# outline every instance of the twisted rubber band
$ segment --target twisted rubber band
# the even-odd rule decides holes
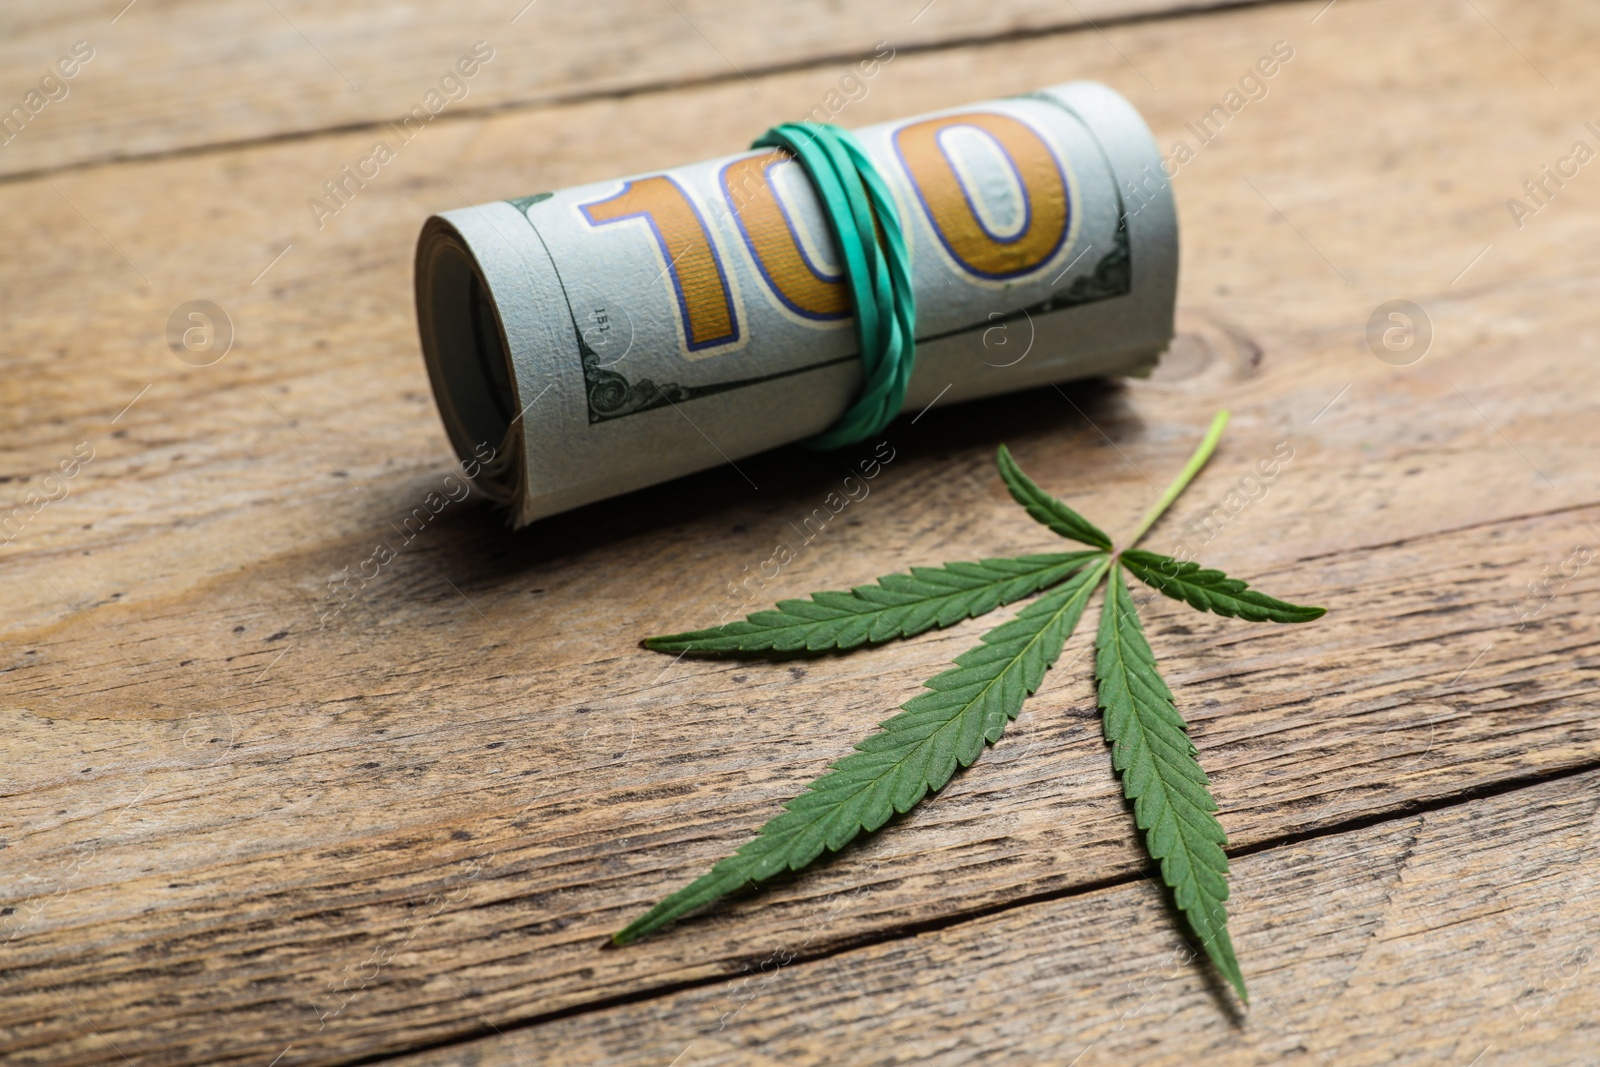
[[[775,147],[790,151],[812,180],[841,253],[852,300],[863,371],[863,387],[858,397],[834,424],[805,443],[818,450],[836,448],[876,435],[892,421],[902,406],[915,361],[915,308],[910,258],[896,205],[885,181],[853,135],[838,126],[806,122],[783,124],[772,128],[753,143],[752,148]]]

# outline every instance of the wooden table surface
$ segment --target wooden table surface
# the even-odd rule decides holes
[[[730,0],[441,4],[88,0],[5,7],[0,107],[18,103],[81,40],[92,53],[0,150],[0,454],[7,531],[0,638],[0,1059],[9,1064],[880,1064],[1594,1064],[1600,1056],[1600,564],[1600,161],[1600,7],[1575,0],[1200,4],[1169,0],[752,4]],[[788,663],[675,662],[636,647],[641,635],[710,624],[734,581],[835,486],[837,460],[785,449],[726,467],[513,532],[481,501],[453,505],[325,628],[317,623],[328,580],[361,561],[452,467],[414,335],[410,254],[430,212],[723,154],[820,101],[881,41],[896,55],[835,120],[851,127],[1084,77],[1110,83],[1140,107],[1163,145],[1196,149],[1174,179],[1183,240],[1178,340],[1152,380],[1077,385],[934,411],[888,431],[897,455],[873,487],[768,588],[773,598],[844,586],[914,563],[1049,550],[1057,543],[1007,501],[991,463],[1001,440],[1043,484],[1115,531],[1128,529],[1223,405],[1236,415],[1218,455],[1149,543],[1173,547],[1275,449],[1293,456],[1204,546],[1203,559],[1330,612],[1310,627],[1251,626],[1154,603],[1148,627],[1220,801],[1233,863],[1232,930],[1255,1000],[1240,1013],[1188,954],[1148,870],[1099,733],[1083,628],[1009,734],[933,801],[832,862],[622,951],[603,948],[610,931],[726,853],[982,630],[972,622],[873,654]],[[480,40],[495,53],[455,101],[335,216],[316,222],[306,206]],[[235,334],[225,359],[193,367],[166,347],[168,316],[197,298],[220,305]],[[1388,300],[1418,304],[1432,340],[1417,362],[1376,358],[1367,321]],[[1209,144],[1189,130],[1280,40],[1294,56]]]

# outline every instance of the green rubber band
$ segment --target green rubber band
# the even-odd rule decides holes
[[[777,147],[790,151],[812,179],[840,252],[852,298],[863,371],[863,389],[858,397],[833,425],[805,443],[818,450],[836,448],[876,435],[900,412],[915,360],[915,307],[910,258],[896,205],[885,181],[854,136],[838,126],[806,122],[776,125],[753,143],[752,148]]]

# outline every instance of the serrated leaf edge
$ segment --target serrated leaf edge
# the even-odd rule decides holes
[[[1171,692],[1161,677],[1118,563],[1110,567],[1096,642],[1096,687],[1106,739],[1113,747],[1113,764],[1123,783],[1124,795],[1133,802],[1136,824],[1143,833],[1147,854],[1158,861],[1164,883],[1172,890],[1174,902],[1210,959],[1247,1004],[1248,993],[1227,928],[1227,879],[1226,834],[1213,813],[1218,809],[1184,721],[1173,704]],[[1203,861],[1187,837],[1195,834],[1214,847],[1221,858],[1220,869]],[[1107,692],[1118,680],[1110,671],[1116,669],[1130,705],[1126,712],[1113,706]],[[1221,895],[1208,894],[1196,870],[1204,870],[1222,883]],[[1147,678],[1129,669],[1130,655],[1142,651],[1150,673]],[[1181,751],[1174,752],[1175,741],[1158,730],[1163,725],[1181,735]],[[1140,744],[1148,754],[1148,765],[1141,764],[1131,750]],[[1148,801],[1156,784],[1161,788],[1159,811]],[[1192,811],[1183,811],[1170,794],[1176,794]],[[1156,718],[1156,724],[1146,725],[1141,710]],[[1144,709],[1134,691],[1143,689]],[[1124,726],[1138,731],[1129,736]],[[1170,767],[1171,778],[1161,772]]]
[[[1065,581],[1101,554],[1094,550],[947,563],[939,567],[914,567],[844,591],[821,591],[805,599],[788,599],[744,619],[706,629],[646,638],[644,646],[656,651],[714,657],[749,655],[804,655],[840,651],[902,639],[982,615]],[[971,584],[958,584],[1007,567],[1022,568]],[[946,584],[946,590],[919,595],[913,587]]]
[[[1247,582],[1193,561],[1180,561],[1172,557],[1144,550],[1128,549],[1118,555],[1128,571],[1142,582],[1166,596],[1183,602],[1200,611],[1257,622],[1299,623],[1313,621],[1327,613],[1325,608],[1292,604],[1251,588]]]
[[[1003,444],[997,449],[997,464],[1001,477],[1012,497],[1034,519],[1061,536],[1110,553],[1114,547],[1110,537],[1083,516],[1038,486],[1019,466],[1007,447]]]
[[[826,850],[838,851],[861,833],[876,831],[895,812],[903,813],[946,785],[959,767],[971,766],[986,744],[994,744],[1057,659],[1093,592],[1112,563],[1104,554],[1093,570],[1080,570],[1070,582],[1025,607],[1018,615],[983,635],[980,644],[957,657],[956,666],[923,683],[927,690],[903,704],[901,713],[888,720],[785,805],[785,812],[768,821],[747,844],[714,865],[711,871],[665,898],[612,937],[616,945],[632,942],[701,907],[745,886],[755,885],[787,870],[798,871],[813,861],[823,850],[812,850],[801,859],[788,858],[769,871],[753,870],[745,852],[768,838],[768,830],[790,813],[803,810],[808,797],[821,795],[817,787],[832,776],[847,773],[844,765],[856,756],[870,754],[878,739],[893,735],[894,724],[922,712],[914,705],[958,691],[965,686],[947,684],[983,665],[982,656],[1008,638],[1007,633],[1043,614],[1047,616],[1028,640],[989,678],[965,698],[957,711],[918,742],[916,752],[897,761],[831,806],[843,815],[886,778],[914,761],[922,763],[923,777],[910,788],[895,789],[890,803],[892,811],[871,810],[838,827],[824,821]],[[1014,684],[1009,672],[1018,666],[1027,671],[1029,654],[1055,625],[1061,625],[1060,645],[1048,650],[1031,685],[1024,677],[1021,696],[1001,707],[1006,713],[993,723],[969,718],[997,685]],[[950,768],[929,773],[923,751],[946,729],[961,730],[963,746]],[[976,725],[983,744],[971,736]]]

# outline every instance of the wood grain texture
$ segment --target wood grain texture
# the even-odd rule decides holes
[[[1591,773],[1339,835],[1277,847],[1237,860],[1236,942],[1254,962],[1250,1011],[1231,1015],[1187,944],[1172,934],[1161,894],[1146,881],[1025,905],[944,929],[801,963],[802,943],[773,939],[739,973],[701,988],[508,1032],[397,1062],[410,1066],[513,1067],[530,1063],[675,1063],[682,1067],[755,1064],[1042,1063],[1176,1067],[1192,1064],[1583,1064],[1593,1059],[1600,994],[1592,976],[1600,961],[1600,775]],[[468,1005],[487,996],[493,981],[455,983]]]
[[[1002,38],[1227,6],[1250,0],[1087,0],[1065,5],[1036,0],[998,4],[964,0],[888,0],[843,4],[819,0],[762,5],[730,0],[584,4],[547,0],[475,0],[437,5],[371,0],[329,6],[294,0],[253,3],[213,0],[168,4],[122,0],[74,0],[7,11],[0,69],[7,72],[0,107],[9,111],[81,40],[94,51],[82,69],[23,114],[14,138],[0,136],[0,176],[233,143],[373,125],[407,115],[480,40],[494,56],[460,90],[444,85],[445,113],[483,113],[509,107],[671,88],[689,82],[738,81],[830,60],[835,80],[881,44],[912,50],[977,39]]]
[[[83,441],[95,458],[5,546],[0,708],[6,723],[0,1050],[14,1063],[233,1062],[296,1064],[373,1057],[630,998],[715,980],[798,940],[816,957],[1024,902],[1137,878],[1139,854],[1097,731],[1083,631],[1003,743],[930,804],[831,864],[621,953],[598,950],[605,934],[731,848],[928,676],[974,641],[982,622],[870,654],[788,664],[677,663],[636,648],[639,636],[713,622],[726,594],[843,476],[829,459],[786,451],[725,468],[508,534],[484,506],[455,504],[324,627],[326,581],[362,560],[449,470],[451,458],[426,388],[410,305],[410,247],[428,211],[734,151],[775,116],[803,110],[839,76],[829,66],[716,85],[463,118],[430,128],[323,230],[309,225],[303,201],[372,142],[360,132],[89,169],[5,186],[0,449],[2,486],[21,499]],[[1484,790],[1502,790],[1600,762],[1595,567],[1560,577],[1575,548],[1600,538],[1594,479],[1600,181],[1586,171],[1517,231],[1503,200],[1582,135],[1600,14],[1573,3],[1525,25],[1482,3],[1524,55],[1464,2],[1394,8],[1349,0],[1246,10],[897,58],[845,121],[855,125],[1080,77],[1103,79],[1133,98],[1167,145],[1280,39],[1296,57],[1176,178],[1183,228],[1182,335],[1157,378],[936,410],[889,433],[898,455],[861,501],[761,594],[772,599],[865,580],[901,565],[1052,548],[1003,493],[991,457],[1004,439],[1033,476],[1115,533],[1129,528],[1223,404],[1237,413],[1219,456],[1149,543],[1165,550],[1194,531],[1281,441],[1294,453],[1259,498],[1215,528],[1201,557],[1285,598],[1326,604],[1331,615],[1307,628],[1256,627],[1153,602],[1150,636],[1190,721],[1236,848],[1261,849],[1300,833],[1356,850],[1349,827]],[[224,305],[237,327],[233,352],[210,368],[180,364],[161,341],[172,308],[200,296]],[[1403,369],[1374,359],[1362,332],[1375,305],[1399,295],[1424,305],[1435,325],[1430,355]],[[1245,937],[1242,965],[1318,948],[1315,933],[1289,922]],[[1145,1021],[1151,1059],[1183,1053],[1189,1036]]]

